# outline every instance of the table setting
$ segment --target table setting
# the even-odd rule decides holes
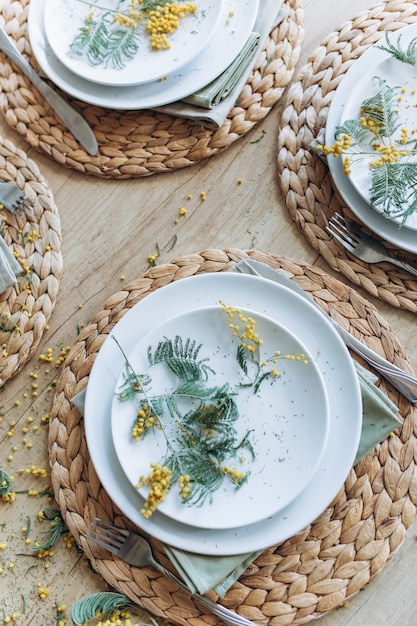
[[[379,567],[369,566],[360,551],[338,567],[336,554],[346,548],[341,525],[348,512],[356,509],[354,538],[348,550],[362,544],[359,520],[365,506],[361,496],[373,486],[369,471],[376,471],[375,463],[388,472],[391,440],[407,446],[412,442],[400,442],[408,421],[413,421],[415,409],[409,399],[384,379],[375,375],[361,358],[355,364],[342,340],[323,314],[308,300],[312,295],[320,305],[329,301],[324,292],[329,288],[340,304],[365,306],[372,329],[377,311],[353,291],[319,270],[296,261],[259,252],[209,250],[150,269],[112,299],[84,331],[70,352],[58,383],[52,411],[49,440],[54,490],[68,526],[95,567],[114,588],[160,617],[180,623],[202,619],[211,608],[199,603],[199,594],[205,594],[245,623],[263,620],[262,606],[268,604],[266,597],[258,607],[244,603],[252,579],[267,576],[261,587],[282,587],[279,576],[269,580],[267,562],[279,566],[295,548],[301,555],[304,545],[324,541],[324,552],[332,549],[324,538],[329,531],[333,537],[335,565],[326,582],[305,587],[305,600],[283,596],[274,618],[288,624],[330,611],[371,579],[388,557],[380,542],[381,526],[391,519],[386,547],[395,550],[405,537],[404,522],[394,514],[396,496],[390,492],[391,506],[373,519],[372,528],[378,538]],[[184,328],[192,328],[194,315],[197,326],[208,322],[217,329],[213,318],[222,311],[212,307],[226,296],[238,310],[248,307],[254,316],[269,314],[295,334],[317,367],[316,374],[322,379],[329,407],[327,427],[325,403],[320,410],[322,422],[316,433],[322,444],[315,446],[317,470],[310,471],[308,485],[300,486],[279,505],[273,503],[269,512],[256,507],[256,520],[239,520],[233,512],[211,516],[206,507],[183,512],[174,501],[164,502],[148,517],[140,512],[146,495],[134,483],[140,459],[129,448],[137,443],[126,441],[126,426],[122,426],[121,415],[131,415],[131,402],[120,408],[117,390],[124,379],[123,362],[130,371],[141,372],[145,346]],[[116,538],[127,530],[148,540],[156,560],[173,574],[172,565],[191,590],[185,597],[181,592],[181,616],[176,612],[177,585],[164,574],[157,580],[171,596],[171,602],[160,604],[152,591],[145,592],[142,569],[140,580],[127,552],[120,552],[124,542]],[[247,272],[248,263],[258,270],[263,267],[277,269],[309,294],[304,299],[291,289]],[[397,362],[416,384],[402,349],[391,334]],[[367,510],[363,541],[369,542],[370,518]],[[64,443],[71,439],[77,451],[75,459]],[[320,551],[319,544],[312,557],[317,567]],[[307,327],[301,323],[307,312],[311,324]],[[155,291],[151,283],[166,276]],[[68,471],[72,473],[73,489],[67,482]],[[293,573],[303,569],[297,559]],[[120,318],[121,304],[128,307]],[[336,357],[337,367],[327,367]],[[219,618],[228,623],[229,614]],[[157,575],[152,571],[149,582]],[[412,491],[405,497],[413,499]]]
[[[408,619],[414,614],[413,535],[417,506],[415,483],[417,378],[414,372],[416,279],[414,208],[395,179],[386,193],[378,194],[379,154],[384,169],[404,162],[413,180],[416,3],[389,0],[363,11],[362,0],[351,0],[360,13],[331,32],[346,7],[291,0],[235,3],[230,0],[209,0],[202,14],[192,2],[169,3],[161,30],[162,8],[146,14],[153,1],[119,0],[115,20],[112,0],[70,3],[61,0],[15,0],[0,3],[0,218],[0,336],[0,422],[2,461],[0,468],[0,593],[3,623],[66,626],[119,626],[299,625],[320,619],[323,625],[356,626],[357,621]],[[155,46],[141,67],[136,58],[142,39]],[[298,77],[290,84],[306,35],[306,50]],[[155,52],[168,53],[161,67]]]
[[[87,14],[83,3],[66,18],[70,26],[63,38],[55,35],[61,11],[53,4],[44,21],[45,0],[24,0],[15,4],[15,15],[8,13],[3,27],[8,39],[7,48],[26,32],[25,52],[32,70],[31,77],[44,96],[50,86],[67,105],[59,104],[58,116],[50,127],[50,111],[46,109],[31,120],[30,116],[22,125],[10,112],[15,106],[15,71],[6,56],[1,73],[10,77],[10,84],[3,83],[3,112],[9,125],[25,137],[32,147],[69,166],[92,175],[114,178],[133,178],[182,168],[219,153],[250,130],[266,115],[280,98],[291,77],[298,58],[303,35],[302,11],[294,0],[283,2],[268,0],[267,4],[247,0],[236,8],[231,0],[214,2],[203,10],[182,18],[176,32],[170,34],[171,48],[152,50],[143,32],[134,39],[135,27],[128,33],[132,59],[120,44],[115,52],[120,66],[111,67],[113,60],[84,62],[82,55],[69,54],[77,41],[77,28]],[[137,69],[135,41],[142,37],[143,70]],[[98,6],[97,28],[106,29],[106,15]],[[125,20],[131,19],[123,5],[120,9]],[[105,37],[121,38],[116,29]],[[65,109],[73,107],[73,122]],[[147,11],[138,23],[142,27],[147,18]],[[183,38],[190,38],[190,45],[182,45]],[[66,121],[67,128],[63,127],[60,118]],[[90,129],[80,129],[86,122]],[[118,140],[118,128],[123,132]]]
[[[10,141],[0,140],[0,204],[1,208],[0,265],[0,289],[1,327],[0,386],[18,373],[34,354],[47,328],[57,297],[62,271],[61,235],[60,220],[52,191],[43,175],[23,150],[17,149]]]
[[[362,15],[351,25],[352,39],[349,49],[343,49],[343,58],[323,75],[322,70],[326,65],[325,52],[332,58],[337,52],[337,39],[346,41],[346,24],[331,34],[311,58],[302,72],[302,79],[292,85],[284,110],[278,140],[278,172],[288,208],[309,242],[333,268],[342,273],[352,282],[393,305],[415,312],[416,274],[416,249],[415,216],[410,198],[399,199],[402,185],[409,186],[412,198],[412,183],[401,182],[401,173],[412,166],[412,138],[413,50],[415,33],[414,14],[407,5],[403,20],[398,2],[388,2],[367,14],[370,26]],[[293,184],[288,155],[296,149],[293,141],[298,132],[302,137],[305,162],[298,159],[295,167],[307,172],[303,189]],[[389,124],[378,127],[377,118],[371,119],[378,110],[392,120]],[[309,90],[310,96],[300,104],[300,91]],[[389,155],[389,144],[394,151],[399,146],[398,158]],[[291,128],[285,122],[298,116],[297,124]],[[410,135],[410,144],[405,137],[408,127]],[[402,143],[397,132],[404,133]],[[382,155],[387,148],[387,162]],[[320,57],[321,65],[314,64]]]

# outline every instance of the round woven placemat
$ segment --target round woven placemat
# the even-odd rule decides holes
[[[51,190],[35,163],[21,150],[17,149],[10,141],[3,140],[0,136],[0,180],[16,183],[25,193],[30,202],[30,208],[22,215],[17,215],[2,208],[0,212],[0,233],[21,264],[24,271],[17,278],[17,282],[0,295],[0,386],[19,371],[34,353],[48,324],[56,299],[62,271],[61,240],[60,220]]]
[[[102,108],[77,101],[62,93],[85,117],[95,132],[99,145],[99,153],[93,157],[88,155],[45,102],[38,92],[4,54],[0,53],[0,108],[10,126],[26,138],[31,146],[67,167],[100,177],[119,178],[132,178],[184,168],[223,151],[250,130],[267,115],[290,81],[299,56],[304,33],[302,22],[303,14],[298,0],[286,0],[282,4],[287,16],[271,33],[237,102],[222,127],[218,129],[207,129],[194,122],[149,110],[137,111],[119,111]],[[33,66],[37,64],[31,52],[26,31],[29,0],[4,2],[0,9],[6,30]]]
[[[319,269],[296,260],[254,251],[230,250],[207,250],[151,269],[108,300],[102,309],[78,337],[65,362],[57,385],[51,413],[49,441],[53,489],[63,516],[71,532],[91,560],[93,566],[110,585],[156,615],[178,624],[192,626],[222,623],[207,614],[183,592],[151,568],[133,568],[104,551],[93,552],[82,536],[95,515],[129,527],[131,523],[117,510],[97,478],[88,453],[82,417],[70,399],[86,387],[93,362],[101,346],[116,323],[137,302],[156,289],[187,276],[208,272],[228,271],[240,258],[250,257],[284,269],[326,310],[387,357],[400,365],[410,368],[403,350],[391,329],[373,306],[352,289]],[[381,443],[351,470],[345,484],[333,502],[316,521],[283,544],[269,548],[251,565],[220,602],[256,623],[280,626],[305,623],[339,606],[371,581],[387,562],[391,554],[402,542],[416,514],[417,494],[415,483],[416,462],[415,409],[389,385],[381,382],[381,386],[399,407],[403,423],[398,433]],[[157,556],[167,567],[172,567],[157,541],[150,539]]]
[[[311,143],[325,127],[328,109],[337,87],[354,61],[383,36],[383,31],[395,31],[417,21],[417,2],[393,0],[361,13],[354,19],[342,24],[339,29],[331,33],[312,55],[289,90],[281,120],[278,139],[278,171],[281,188],[291,215],[311,245],[319,252],[332,268],[344,274],[349,280],[365,289],[374,296],[378,297],[397,307],[417,313],[417,278],[387,263],[366,264],[347,252],[329,236],[325,229],[329,218],[337,211],[353,222],[360,222],[346,206],[333,185],[329,171],[325,164],[310,148]],[[401,251],[400,256],[415,266],[415,255]],[[392,244],[383,242],[394,254],[399,253]]]

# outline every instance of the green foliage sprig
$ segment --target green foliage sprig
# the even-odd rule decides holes
[[[80,3],[88,5],[89,11],[82,24],[69,47],[69,56],[86,59],[93,66],[103,65],[117,70],[125,67],[126,63],[133,60],[138,53],[144,35],[148,37],[153,50],[168,49],[169,45],[167,35],[177,29],[173,21],[165,23],[155,19],[155,12],[166,6],[174,5],[174,0],[143,0],[139,4],[133,0],[120,0],[116,9],[105,8],[85,0],[75,0]],[[196,7],[187,6],[187,12],[191,14]],[[148,20],[152,19],[152,15],[154,20],[148,28]],[[178,0],[180,4],[184,0]]]
[[[409,44],[405,51],[401,46],[401,35],[398,36],[396,46],[391,42],[389,38],[388,32],[386,32],[385,35],[386,46],[380,45],[375,47],[388,53],[396,59],[400,61],[415,66],[417,63],[417,37],[412,39]]]
[[[11,490],[11,480],[9,476],[4,470],[0,469],[0,497],[4,499],[6,499],[9,494],[10,494]]]
[[[63,533],[67,530],[63,519],[60,512],[57,510],[46,508],[40,514],[40,519],[48,523],[48,530],[41,532],[48,535],[47,539],[41,544],[38,543],[32,548],[34,552],[38,552],[50,550],[57,542]]]
[[[135,607],[134,603],[125,596],[115,592],[99,592],[87,596],[76,602],[72,605],[71,612],[71,617],[75,626],[84,626],[93,619],[95,624],[98,617],[107,618],[111,618],[114,616],[118,616],[122,617],[126,615],[126,611],[135,609],[135,614],[139,612],[142,620],[143,625],[159,626],[157,620],[144,609],[139,609],[139,607]]]
[[[177,385],[167,393],[160,395],[151,395],[152,380],[148,372],[137,374],[126,359],[127,371],[118,398],[123,402],[135,398],[138,406],[138,416],[134,421],[132,433],[139,432],[138,440],[157,429],[163,433],[167,446],[167,453],[159,463],[169,471],[168,478],[170,486],[179,483],[182,500],[189,505],[203,505],[207,500],[212,501],[212,495],[221,485],[227,476],[238,488],[247,480],[247,473],[234,471],[223,465],[227,459],[234,458],[245,448],[254,457],[254,451],[249,439],[250,431],[238,442],[235,426],[239,414],[232,389],[228,383],[218,386],[207,385],[209,373],[216,373],[208,364],[208,358],[200,358],[201,345],[189,338],[184,341],[177,335],[173,340],[165,338],[159,342],[155,349],[150,346],[147,351],[149,368],[161,363],[179,379]],[[177,435],[174,447],[165,432],[164,421],[166,415],[177,424]],[[192,406],[184,412],[180,404],[185,398]],[[139,486],[145,484],[143,476]],[[187,486],[184,492],[183,483]]]
[[[417,210],[417,141],[402,124],[398,104],[402,97],[400,87],[392,87],[379,77],[375,77],[378,89],[376,94],[362,102],[359,118],[347,120],[335,130],[336,143],[332,146],[323,146],[326,155],[342,156],[344,172],[349,176],[352,161],[367,159],[371,178],[369,193],[370,204],[389,217],[401,218],[401,224],[405,223],[408,217]]]
[[[128,29],[120,27],[114,27],[114,19],[113,12],[109,11],[102,11],[96,18],[92,17],[88,17],[76,36],[70,46],[70,55],[76,57],[86,58],[91,65],[102,65],[116,69],[120,69],[124,67],[127,61],[133,60],[139,49],[140,35],[135,29]]]
[[[221,303],[221,309],[226,313],[232,344],[237,344],[236,360],[245,380],[241,380],[232,388],[228,382],[218,385],[209,385],[209,376],[215,373],[207,357],[200,357],[202,345],[190,338],[183,340],[180,336],[170,339],[165,337],[159,341],[156,347],[149,346],[147,350],[148,369],[144,372],[136,373],[124,353],[126,368],[117,398],[122,402],[135,400],[138,414],[132,425],[132,438],[142,441],[150,432],[161,431],[166,440],[166,455],[156,463],[151,464],[152,470],[148,476],[141,476],[137,487],[150,486],[150,492],[142,514],[149,517],[174,484],[178,484],[183,503],[200,506],[207,501],[212,502],[212,497],[227,477],[238,488],[247,481],[249,473],[240,471],[228,465],[229,460],[237,458],[245,449],[254,460],[255,452],[250,439],[252,431],[248,430],[239,439],[236,424],[240,413],[236,403],[237,387],[251,387],[255,395],[266,378],[277,379],[281,376],[275,367],[279,359],[296,360],[308,365],[305,355],[283,355],[277,350],[270,358],[262,359],[261,350],[262,341],[255,331],[256,319],[244,316],[240,310]],[[167,393],[157,394],[152,392],[152,377],[149,370],[156,365],[163,365],[176,377],[172,387]],[[170,425],[176,424],[175,442],[171,441],[165,430],[166,416]]]

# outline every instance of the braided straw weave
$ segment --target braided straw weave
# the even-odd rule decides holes
[[[97,478],[88,453],[82,418],[70,399],[86,387],[93,362],[102,344],[123,314],[149,293],[175,280],[200,273],[227,271],[241,258],[250,257],[284,269],[327,311],[344,322],[360,338],[366,338],[371,345],[399,365],[410,369],[406,356],[391,329],[373,306],[352,289],[317,268],[295,260],[254,251],[230,250],[207,250],[151,269],[110,298],[88,326],[83,329],[65,362],[56,389],[51,415],[49,441],[53,489],[63,516],[72,534],[85,550],[93,565],[110,585],[156,615],[178,624],[192,626],[220,623],[214,616],[206,614],[183,592],[151,568],[134,568],[105,552],[91,552],[88,544],[81,536],[96,515],[127,526],[132,525],[115,507]],[[339,606],[371,581],[387,562],[391,554],[402,542],[416,514],[417,494],[415,479],[416,465],[415,409],[387,383],[380,384],[399,407],[403,423],[397,434],[379,445],[351,470],[345,484],[333,502],[316,521],[283,544],[269,548],[251,565],[220,602],[256,623],[280,626],[305,623]],[[157,541],[150,539],[157,556],[169,568],[170,564]]]
[[[300,48],[304,35],[302,23],[303,11],[299,8],[299,0],[285,0],[283,4],[287,17],[272,31],[241,94],[238,102],[220,129],[207,129],[194,122],[149,110],[125,112],[106,109],[76,101],[63,94],[85,117],[95,132],[99,145],[99,154],[93,157],[86,153],[32,85],[8,59],[4,54],[0,54],[0,108],[10,126],[22,135],[31,146],[67,167],[100,177],[117,178],[133,178],[184,168],[223,151],[262,120],[281,97],[293,74],[294,68],[300,56]],[[29,0],[0,0],[0,11],[8,34],[14,39],[20,50],[26,54],[32,66],[36,66],[26,34]]]
[[[361,12],[356,18],[341,25],[339,29],[331,33],[312,55],[289,90],[281,120],[278,141],[278,169],[281,188],[291,215],[311,245],[319,252],[332,268],[342,273],[351,281],[394,306],[417,313],[417,279],[387,263],[369,265],[350,255],[328,235],[325,228],[331,216],[336,210],[355,223],[359,221],[346,206],[334,187],[327,167],[309,147],[311,143],[325,126],[328,109],[335,91],[347,71],[357,58],[382,37],[384,31],[395,31],[417,21],[417,2],[391,0],[372,9],[368,12]],[[413,254],[401,251],[400,257],[413,264]],[[395,254],[395,248],[391,243],[383,242]]]
[[[17,277],[17,282],[0,295],[0,344],[2,348],[0,354],[0,386],[19,371],[34,353],[42,337],[53,310],[59,286],[62,268],[60,220],[50,188],[36,165],[22,150],[18,150],[11,142],[0,138],[0,180],[13,182],[24,191],[32,206],[22,217],[1,209],[1,234],[24,268],[24,272]]]

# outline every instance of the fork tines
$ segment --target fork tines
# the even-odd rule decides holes
[[[31,204],[29,200],[26,196],[25,196],[12,204],[11,207],[11,211],[14,212],[20,216],[21,216],[25,215],[26,211],[31,209]]]
[[[326,226],[326,231],[331,235],[348,250],[353,251],[360,239],[360,234],[356,228],[345,220],[339,213],[336,213],[329,221],[328,226]]]
[[[26,212],[31,210],[32,206],[31,202],[22,189],[19,188],[15,183],[0,181],[0,204],[9,211],[20,217],[24,216]]]
[[[103,546],[108,548],[112,546],[118,548],[122,546],[126,538],[129,534],[127,530],[115,528],[112,524],[95,517],[95,521],[91,524],[90,529],[91,535],[87,535],[89,538]]]

